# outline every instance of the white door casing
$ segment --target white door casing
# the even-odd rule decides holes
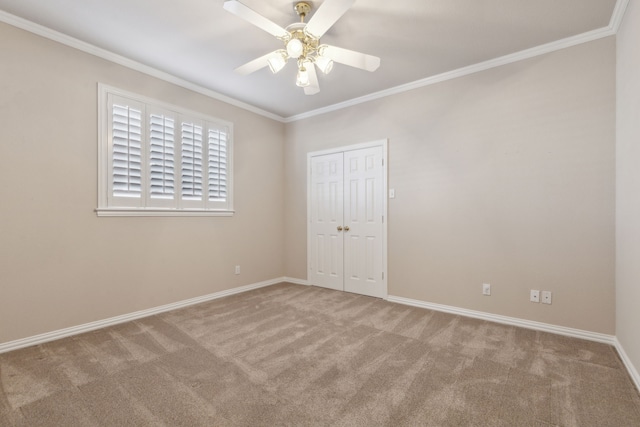
[[[383,298],[387,298],[386,259],[386,244],[387,230],[386,226],[387,206],[386,194],[387,182],[386,164],[387,140],[350,146],[308,154],[308,284]]]

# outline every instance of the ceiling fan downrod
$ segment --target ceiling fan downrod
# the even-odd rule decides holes
[[[300,17],[300,22],[304,24],[304,19],[309,12],[310,12],[311,8],[310,4],[305,2],[299,2],[294,5],[294,9],[296,12]]]

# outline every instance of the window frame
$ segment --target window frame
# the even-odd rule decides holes
[[[98,82],[98,206],[95,211],[98,216],[233,216],[233,204],[233,123],[110,86]],[[113,130],[111,118],[113,113],[113,102],[124,100],[128,103],[142,109],[141,114],[141,157],[141,194],[139,198],[118,197],[113,194],[112,164]],[[150,179],[151,142],[150,137],[151,115],[161,114],[174,120],[173,127],[174,199],[151,198]],[[182,200],[182,123],[195,123],[202,128],[202,201]],[[225,201],[209,199],[209,136],[210,130],[226,134],[226,160],[225,164],[226,178],[225,182],[226,194]]]

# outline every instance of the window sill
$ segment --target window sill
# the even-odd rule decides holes
[[[228,210],[210,210],[184,209],[180,210],[172,209],[146,208],[99,208],[95,210],[98,217],[216,217],[214,216],[225,217],[233,216],[236,211]]]

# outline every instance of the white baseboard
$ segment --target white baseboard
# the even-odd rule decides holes
[[[252,290],[285,282],[301,285],[309,285],[306,280],[287,277],[281,277],[210,294],[157,307],[54,331],[4,343],[0,343],[0,353],[3,353],[35,345],[126,322],[177,309]],[[389,295],[387,300],[392,302],[490,321],[573,337],[609,344],[615,347],[636,386],[640,391],[640,375],[615,336],[559,326],[538,322],[449,306]]]
[[[49,332],[0,344],[0,354],[11,351],[63,338],[138,319],[165,312],[240,293],[284,282],[292,282],[292,279],[282,277],[214,293],[152,308],[110,318]]]
[[[523,319],[493,314],[484,312],[465,309],[461,308],[400,297],[390,295],[387,301],[453,314],[504,324],[515,326],[583,339],[609,344],[615,346],[615,336],[577,329],[565,327]]]
[[[635,385],[637,390],[640,391],[640,375],[628,356],[624,350],[621,344],[615,336],[614,342],[615,340],[615,347],[632,379]]]
[[[308,281],[303,279],[298,279],[289,277],[285,277],[281,279],[283,280],[282,281],[294,284],[303,285],[308,286],[309,285]]]
[[[616,336],[604,334],[538,322],[466,309],[394,296],[388,296],[387,301],[423,308],[489,321],[562,335],[577,338],[608,344],[614,346],[637,389],[640,390],[640,375],[621,345]]]

